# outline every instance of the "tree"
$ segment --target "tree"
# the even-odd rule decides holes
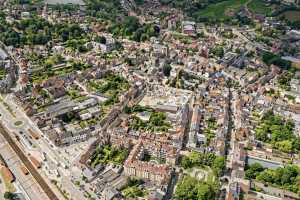
[[[185,156],[184,156],[181,161],[181,166],[185,169],[191,168],[193,165],[193,164],[190,159],[189,157]]]
[[[198,182],[197,179],[193,178],[189,176],[185,176],[182,181],[177,185],[175,193],[176,197],[180,200],[192,200],[197,199],[197,193],[196,186]]]
[[[169,77],[170,75],[170,71],[171,73],[172,68],[170,64],[165,64],[163,67],[163,72],[165,76]]]
[[[197,187],[197,199],[200,200],[214,200],[216,195],[216,192],[215,192],[213,187],[209,184],[205,183],[199,183]]]
[[[134,0],[137,5],[143,5],[144,4],[144,0]]]
[[[269,65],[273,64],[278,66],[284,69],[289,69],[291,66],[291,62],[281,59],[282,58],[278,55],[274,54],[270,52],[264,52],[262,56],[263,61],[268,65]]]
[[[264,170],[264,168],[258,163],[253,163],[255,164],[250,165],[247,170],[246,169],[245,175],[247,179],[255,179],[258,174]]]
[[[224,50],[222,46],[218,46],[214,48],[211,50],[211,53],[218,57],[222,58],[224,55]]]
[[[107,42],[105,37],[103,36],[99,36],[101,37],[96,37],[96,39],[95,40],[100,43],[102,44],[106,44],[106,42]]]
[[[275,147],[281,151],[287,153],[292,153],[294,148],[293,146],[293,142],[289,140],[282,140],[284,141],[280,141],[275,143]]]
[[[275,114],[271,111],[267,111],[264,115],[261,123],[255,130],[256,139],[261,140],[261,141],[271,143],[273,147],[274,148],[278,149],[286,153],[291,153],[295,151],[296,150],[298,151],[299,146],[298,141],[297,143],[298,138],[294,133],[294,126],[295,128],[294,122],[290,119],[285,119],[280,116],[281,115]]]
[[[288,165],[284,167],[280,167],[276,169],[264,169],[258,164],[252,164],[246,171],[246,177],[250,175],[257,180],[267,184],[269,183],[273,185],[275,185],[279,187],[299,194],[300,188],[299,189],[300,175],[300,168],[296,165]]]
[[[176,188],[175,195],[176,199],[181,200],[214,200],[216,196],[216,191],[217,189],[213,183],[211,183],[200,181],[193,177],[187,176],[185,176],[178,184]]]
[[[223,171],[225,168],[225,158],[222,156],[217,156],[214,160],[212,166],[213,170],[217,176],[220,176]]]
[[[15,196],[15,194],[10,192],[5,192],[4,194],[4,198],[9,200],[13,200]]]

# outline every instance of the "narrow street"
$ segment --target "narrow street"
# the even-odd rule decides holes
[[[232,90],[230,84],[229,87],[229,93],[228,100],[229,98],[228,104],[229,108],[228,113],[228,131],[226,141],[226,168],[230,171],[226,171],[224,175],[221,179],[226,180],[227,178],[228,182],[227,184],[223,183],[222,189],[226,189],[226,196],[227,196],[229,191],[229,187],[232,181],[231,165],[233,157],[233,144],[235,139],[234,138],[234,130],[235,132],[234,125],[234,119],[235,121],[234,115],[234,111],[233,104],[234,98]]]

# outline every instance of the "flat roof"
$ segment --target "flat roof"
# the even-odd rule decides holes
[[[81,5],[85,5],[85,2],[82,0],[45,0],[45,4],[53,5],[62,4],[68,4]]]
[[[283,60],[285,60],[293,62],[300,62],[300,59],[295,57],[287,56],[282,57]]]

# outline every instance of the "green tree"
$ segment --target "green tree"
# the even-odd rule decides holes
[[[105,37],[103,36],[97,36],[95,40],[96,41],[102,44],[106,44],[106,42],[107,42]]]
[[[213,187],[212,186],[212,185],[205,183],[199,183],[197,187],[197,199],[200,200],[214,200],[216,196],[216,193]]]
[[[4,194],[4,198],[9,200],[13,200],[15,196],[15,194],[11,192],[5,192]]]
[[[178,184],[176,188],[175,195],[176,199],[181,200],[214,200],[216,196],[217,187],[213,184],[215,183],[211,183],[200,181],[195,178],[189,176],[185,176]]]
[[[197,189],[196,187],[198,183],[197,179],[193,178],[189,176],[185,176],[182,181],[180,181],[176,188],[175,194],[178,199],[181,200],[192,200],[197,199]]]
[[[220,57],[220,58],[224,56],[224,48],[222,46],[218,46],[214,48],[211,50],[211,53],[218,57]]]
[[[287,140],[282,140],[284,141],[280,141],[275,143],[275,147],[279,150],[286,153],[292,153],[294,148],[293,145],[293,141]]]
[[[163,67],[163,72],[165,76],[169,77],[170,75],[170,71],[171,73],[172,68],[170,64],[165,64]]]
[[[274,181],[273,171],[268,169],[267,170],[263,170],[265,171],[259,173],[256,178],[256,179],[265,183],[273,183]]]
[[[255,163],[249,166],[248,167],[248,168],[245,173],[246,178],[249,179],[255,179],[258,174],[264,170],[264,168],[259,163]]]
[[[181,166],[185,169],[187,169],[193,167],[193,164],[190,158],[186,156],[184,156],[181,161]]]
[[[226,166],[225,159],[223,156],[217,156],[214,160],[212,166],[214,173],[218,176],[220,176],[223,171],[224,170]]]

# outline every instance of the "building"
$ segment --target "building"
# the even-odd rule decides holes
[[[185,34],[192,35],[196,34],[196,23],[192,21],[183,21],[182,24],[182,32]]]
[[[206,140],[206,139],[205,135],[199,133],[200,129],[201,114],[201,110],[199,105],[197,103],[194,107],[190,127],[188,142],[187,147],[192,148],[196,148],[198,144],[205,144]]]
[[[295,57],[287,56],[281,58],[284,60],[289,61],[290,61],[292,65],[293,66],[299,69],[300,69],[300,59]]]
[[[156,145],[149,141],[139,140],[138,144],[135,145],[124,164],[124,171],[126,176],[133,176],[151,181],[160,185],[164,184],[168,184],[171,177],[172,170],[169,164],[174,164],[177,159],[177,154],[174,148],[170,146],[166,145],[161,145],[160,148]],[[155,162],[151,160],[149,161],[146,160],[146,156],[149,157],[149,156],[154,157],[158,160],[163,160],[166,162],[162,164],[158,163],[161,161]]]
[[[233,182],[235,183],[231,183],[229,186],[229,191],[227,200],[240,200],[240,197],[241,189],[238,182]]]
[[[107,200],[122,199],[121,197],[122,197],[121,193],[114,188],[112,187],[107,187],[103,190],[102,195],[102,196],[101,200]]]

